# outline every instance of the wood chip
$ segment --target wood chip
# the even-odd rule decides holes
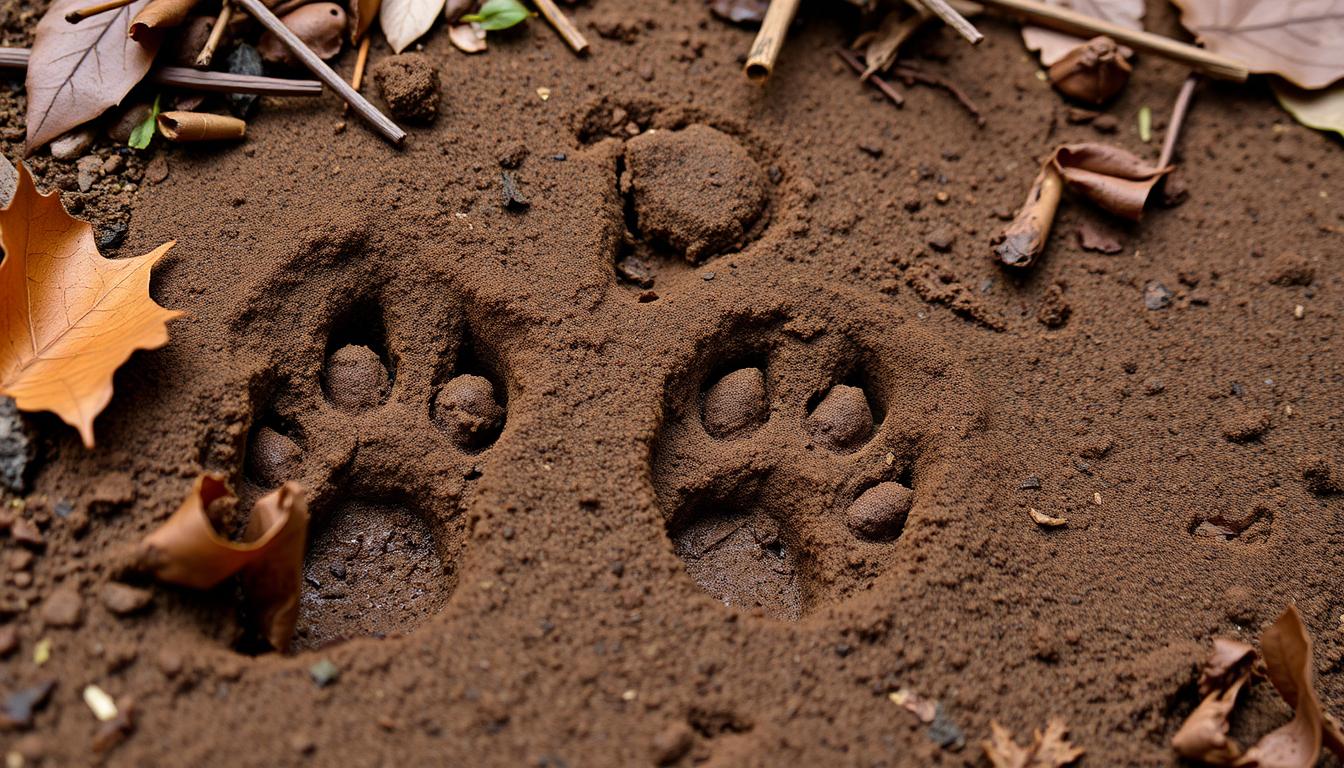
[[[1068,522],[1066,518],[1054,517],[1040,512],[1034,508],[1029,508],[1029,513],[1034,522],[1043,527],[1051,528],[1065,526]]]

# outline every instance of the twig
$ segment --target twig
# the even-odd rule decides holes
[[[163,67],[150,72],[149,79],[157,84],[199,91],[277,96],[316,96],[322,94],[322,85],[319,81],[286,79],[257,76],[238,75],[217,71],[204,71],[183,67]],[[0,48],[0,68],[27,69],[30,51],[24,48]]]
[[[267,8],[260,0],[236,0],[244,9],[274,35],[320,80],[339,95],[364,119],[372,125],[392,144],[400,146],[406,138],[406,133],[357,92],[326,64]]]
[[[207,40],[195,61],[196,66],[202,68],[208,68],[215,52],[228,26],[232,11],[232,4],[228,0],[224,0],[219,13],[214,22]]]
[[[360,42],[354,69],[351,80],[351,88],[357,92],[361,89],[364,72],[366,67],[371,38],[367,33]],[[349,107],[349,103],[343,104],[342,115],[348,114]]]
[[[1073,11],[1061,6],[1050,5],[1034,0],[977,0],[983,4],[1039,25],[1068,33],[1091,37],[1104,35],[1139,51],[1155,54],[1185,64],[1195,70],[1214,78],[1244,82],[1250,73],[1244,64],[1197,47],[1145,31],[1127,28]]]
[[[898,107],[903,107],[904,99],[901,93],[885,80],[875,74],[871,74],[865,79],[886,96],[894,104]],[[862,76],[865,70],[863,64],[853,52],[843,48],[837,48],[836,52],[839,57],[864,80]]]
[[[946,90],[973,116],[978,126],[982,127],[986,124],[986,120],[976,104],[959,86],[949,80],[906,65],[898,65],[892,70],[892,74],[909,82],[919,82]]]
[[[589,44],[570,18],[559,9],[552,0],[533,0],[534,4],[545,18],[576,54],[583,55],[588,51]]]
[[[983,35],[963,16],[945,0],[917,0],[917,2],[936,15],[973,45],[977,44],[983,40]]]
[[[85,18],[128,5],[135,0],[107,0],[109,1],[74,10],[66,14],[65,20],[70,23],[77,23]]]
[[[748,79],[762,85],[769,77],[799,5],[799,0],[771,0],[757,35],[750,51],[744,70]]]
[[[1169,165],[1173,158],[1186,115],[1199,79],[1197,74],[1191,73],[1184,82],[1176,99],[1166,132],[1157,167],[1165,167]]]

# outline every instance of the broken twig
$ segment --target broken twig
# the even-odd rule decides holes
[[[769,78],[790,26],[796,14],[800,0],[771,0],[747,60],[744,71],[750,81],[762,84]]]
[[[1200,72],[1214,78],[1242,82],[1248,78],[1249,70],[1244,64],[1182,42],[1141,30],[1135,30],[1085,15],[1061,6],[1051,5],[1035,0],[978,0],[982,4],[1041,26],[1087,38],[1103,35],[1139,51],[1150,53],[1183,63]]]
[[[1179,137],[1196,87],[1200,76],[1192,73],[1184,82],[1177,97],[1164,139],[1158,166],[1162,168],[1171,164]]]
[[[209,67],[215,52],[228,26],[232,12],[232,5],[229,0],[225,0],[221,5],[220,11],[214,22],[207,40],[195,61],[195,65],[203,69]]]
[[[892,74],[909,82],[918,82],[945,90],[972,115],[978,126],[982,127],[986,124],[986,120],[976,104],[959,86],[949,80],[906,65],[898,65],[892,70]]]
[[[66,14],[65,19],[68,23],[77,23],[86,18],[108,11],[117,9],[130,4],[133,0],[109,0],[109,1],[74,10]]]
[[[572,20],[559,9],[552,0],[534,0],[534,4],[549,23],[576,54],[583,55],[588,51],[589,43],[575,25]]]
[[[941,19],[974,46],[983,40],[983,35],[965,17],[949,4],[947,0],[915,0],[919,4],[926,8]]]
[[[862,63],[853,52],[843,48],[837,48],[836,53],[856,74],[860,75],[860,79],[870,83],[888,98],[896,107],[903,107],[904,99],[901,93],[885,80],[875,74],[869,75],[866,79],[863,76],[865,69]]]
[[[405,141],[406,135],[404,131],[357,92],[326,64],[259,0],[236,0],[244,9],[274,35],[319,79],[344,99],[356,113],[368,122],[392,144],[399,146]]]
[[[202,71],[185,67],[163,67],[152,71],[148,77],[155,84],[199,91],[277,96],[316,96],[322,94],[322,85],[319,81],[289,79],[241,75],[215,71]],[[0,48],[0,68],[27,69],[30,52],[27,48]]]

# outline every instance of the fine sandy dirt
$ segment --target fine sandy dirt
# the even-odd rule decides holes
[[[1344,263],[1341,143],[1290,122],[1262,84],[1202,86],[1184,133],[1179,174],[1190,198],[1128,226],[1066,199],[1044,260],[1026,274],[1004,272],[991,258],[991,240],[1021,202],[1041,156],[1065,140],[1107,140],[1154,159],[1134,116],[1151,105],[1160,134],[1185,71],[1148,56],[1109,113],[1116,131],[1071,122],[1008,21],[980,20],[988,39],[974,50],[943,29],[916,38],[909,61],[962,85],[986,116],[983,129],[943,91],[913,85],[899,110],[854,79],[832,51],[860,30],[848,9],[815,2],[806,9],[767,88],[749,86],[739,69],[754,32],[715,20],[699,1],[592,0],[572,10],[593,51],[580,60],[538,19],[468,59],[437,30],[424,47],[442,69],[439,115],[395,151],[352,118],[342,131],[337,100],[268,100],[240,146],[152,151],[79,193],[73,164],[37,157],[34,172],[103,232],[129,225],[112,257],[179,241],[154,277],[153,297],[186,312],[166,349],[136,355],[119,373],[92,452],[53,416],[32,417],[42,447],[30,494],[4,514],[38,524],[41,548],[5,536],[0,601],[17,645],[0,664],[3,692],[56,680],[30,731],[0,732],[0,743],[46,765],[245,766],[987,765],[979,746],[993,718],[1023,737],[1057,715],[1092,765],[1173,765],[1170,738],[1197,700],[1196,671],[1214,635],[1251,639],[1293,601],[1315,637],[1318,686],[1326,709],[1344,715],[1344,432]],[[166,519],[203,469],[226,472],[247,506],[286,478],[306,486],[314,519],[295,651],[260,654],[231,583],[207,594],[154,586],[151,606],[121,617],[103,596],[114,555]],[[109,753],[90,752],[99,725],[80,698],[87,683],[135,700],[136,731]],[[1250,740],[1290,716],[1264,682],[1251,689],[1232,732]],[[4,148],[14,157],[22,139],[22,82],[6,73]],[[928,725],[887,697],[902,687],[941,704]],[[1114,255],[1081,250],[1078,227],[1101,228],[1124,246]],[[4,43],[26,45],[35,15],[9,10]],[[1151,1],[1147,28],[1180,36],[1171,9]],[[527,204],[503,205],[502,165]],[[1050,531],[1033,524],[1030,507],[1070,522]],[[157,184],[143,170],[152,158],[169,170]]]

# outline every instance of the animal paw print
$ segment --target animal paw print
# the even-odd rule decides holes
[[[918,413],[900,403],[902,380],[870,346],[834,333],[806,342],[774,329],[737,329],[708,345],[723,362],[698,366],[704,372],[694,383],[669,391],[666,420],[656,446],[654,485],[675,550],[695,583],[724,604],[778,619],[796,620],[868,587],[893,560],[893,552],[920,497],[915,470],[928,426]]]
[[[296,478],[310,488],[312,520],[294,648],[300,650],[317,648],[357,636],[387,637],[407,634],[437,612],[451,595],[464,542],[463,497],[480,473],[479,461],[501,435],[507,420],[507,399],[498,359],[480,350],[458,317],[445,321],[455,341],[433,354],[419,336],[425,323],[405,323],[406,333],[397,333],[404,318],[386,321],[378,301],[352,305],[328,325],[320,362],[295,379],[264,409],[250,433],[244,469],[245,490],[259,491]]]

